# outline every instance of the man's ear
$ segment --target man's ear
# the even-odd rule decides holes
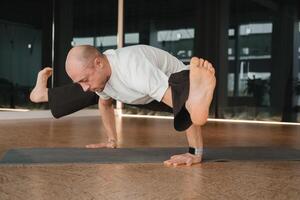
[[[103,68],[103,63],[101,62],[101,58],[100,57],[96,57],[95,60],[95,66],[100,66],[98,67]]]

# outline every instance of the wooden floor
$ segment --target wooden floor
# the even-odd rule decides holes
[[[0,166],[0,200],[24,199],[29,200],[52,199],[76,199],[80,200],[103,199],[191,199],[228,199],[232,200],[239,199],[300,199],[300,162],[294,161],[236,161],[232,162],[208,162],[188,168],[184,167],[170,168],[166,167],[161,164],[86,164],[44,165],[12,165]],[[22,147],[82,147],[87,144],[105,140],[103,125],[98,117],[76,117],[57,120],[48,119],[32,120],[0,121],[0,158],[7,149]],[[300,149],[300,126],[276,125],[265,125],[233,123],[209,122],[203,129],[205,147],[252,146],[287,147]],[[185,134],[176,132],[172,127],[172,120],[159,119],[117,118],[117,124],[119,143],[119,147],[181,147],[187,145]]]

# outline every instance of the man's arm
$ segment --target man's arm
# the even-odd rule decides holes
[[[202,161],[203,149],[203,143],[202,128],[203,127],[199,126],[193,124],[190,128],[186,130],[186,134],[189,146],[189,153],[186,155],[191,158],[191,163],[188,163],[186,162],[187,165],[194,163],[198,163]]]
[[[187,128],[186,134],[189,145],[189,147],[191,147],[197,149],[203,149],[203,142],[202,131],[201,126],[193,125],[188,129]]]
[[[108,138],[108,142],[114,149],[117,145],[117,137],[115,121],[115,117],[113,103],[113,99],[109,98],[111,99],[106,100],[99,98],[99,102],[98,105],[102,119],[102,121],[106,130],[106,134]]]
[[[117,146],[117,135],[115,121],[115,117],[113,103],[113,99],[110,99],[112,98],[106,100],[99,98],[98,106],[99,108],[102,120],[103,123],[106,131],[106,133],[108,140],[109,141],[97,144],[92,144],[85,146],[88,148],[116,148]]]
[[[176,166],[184,164],[188,166],[190,166],[193,164],[199,163],[202,161],[203,147],[203,141],[201,129],[201,126],[192,125],[186,132],[188,142],[191,152],[183,154],[177,155],[172,156],[170,159],[165,161],[164,164],[168,166]]]
[[[99,98],[99,102],[98,105],[102,119],[104,126],[105,127],[107,136],[109,140],[117,140],[116,129],[115,122],[115,118],[113,104],[113,99],[104,100]]]

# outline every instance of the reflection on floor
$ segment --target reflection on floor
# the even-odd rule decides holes
[[[85,164],[45,165],[12,165],[0,166],[0,200],[10,199],[84,199],[300,199],[300,162],[294,161],[247,161],[235,162],[208,162],[190,167],[167,168],[160,164]],[[82,147],[87,144],[105,140],[104,129],[99,118],[95,117],[75,117],[58,120],[44,119],[34,120],[0,121],[0,158],[7,149],[22,147]],[[300,126],[266,125],[209,122],[203,129],[205,147],[231,147],[260,146],[293,148],[300,149]],[[182,147],[187,145],[185,134],[174,131],[172,127],[172,120],[162,119],[117,118],[117,127],[119,143],[119,147]]]

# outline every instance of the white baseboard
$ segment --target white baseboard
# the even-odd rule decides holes
[[[0,120],[7,120],[26,119],[33,119],[50,118],[54,118],[51,113],[50,110],[36,110],[34,111],[17,112],[15,111],[1,111],[0,114]],[[95,116],[100,116],[99,110],[97,109],[84,109],[69,115],[63,118],[70,117],[76,117]]]

